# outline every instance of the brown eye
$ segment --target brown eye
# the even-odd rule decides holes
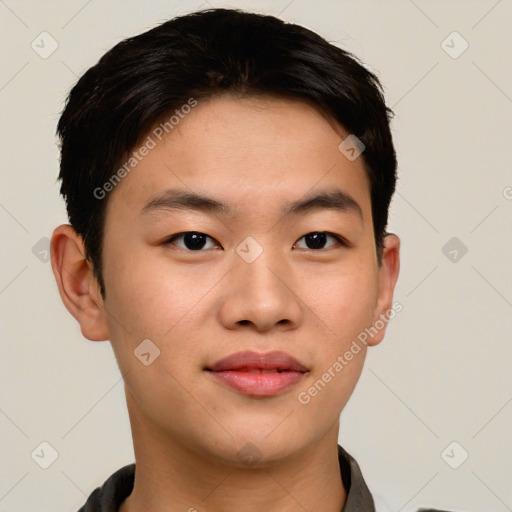
[[[193,251],[201,251],[208,244],[208,239],[213,241],[214,239],[203,233],[199,232],[192,231],[190,232],[186,232],[174,235],[165,241],[165,244],[169,244],[176,245],[181,248],[186,250]],[[175,244],[175,240],[179,240],[183,240],[182,245]],[[219,245],[213,244],[213,247],[206,247],[207,249],[216,247]]]
[[[303,248],[315,250],[328,248],[332,247],[336,245],[336,243],[332,244],[326,247],[325,246],[329,237],[333,239],[343,246],[347,245],[342,237],[331,233],[323,232],[312,232],[303,236],[300,240],[304,239],[307,247],[298,247]]]

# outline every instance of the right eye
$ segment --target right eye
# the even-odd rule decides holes
[[[206,239],[215,240],[204,233],[193,231],[176,234],[168,238],[164,241],[164,245],[176,245],[182,249],[189,251],[201,251],[204,247],[208,240]],[[183,240],[183,246],[180,246],[174,242],[181,239]],[[209,248],[214,248],[219,246],[219,244],[213,244],[213,247]]]

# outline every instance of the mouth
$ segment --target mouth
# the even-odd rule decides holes
[[[309,371],[304,365],[287,353],[276,351],[264,354],[250,351],[246,351],[233,354],[204,369],[217,382],[240,393],[255,396],[273,396],[299,383]]]

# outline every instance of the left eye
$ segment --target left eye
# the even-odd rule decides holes
[[[323,249],[327,238],[329,237],[333,239],[342,245],[347,245],[344,241],[340,236],[325,232],[312,232],[302,237],[298,241],[304,239],[309,247],[304,247],[307,249]],[[335,243],[334,244],[326,248],[332,247]]]
[[[211,247],[206,247],[208,239],[212,241],[216,242],[212,237],[200,232],[192,231],[174,235],[167,239],[164,243],[177,245],[180,248],[192,251],[197,251],[205,248],[208,249],[219,247],[220,244],[211,242]],[[332,247],[338,242],[341,246],[346,246],[347,244],[341,236],[326,232],[312,232],[301,237],[294,247],[298,245],[300,240],[304,239],[306,243],[307,247],[297,247],[301,249],[305,248],[306,249],[318,250]],[[329,237],[335,241],[334,243],[327,247],[324,247],[326,241]],[[182,239],[184,247],[174,243],[177,239]]]

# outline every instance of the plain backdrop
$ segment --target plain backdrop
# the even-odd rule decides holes
[[[370,350],[362,377],[341,418],[340,442],[358,461],[371,490],[384,498],[392,511],[414,511],[423,504],[467,511],[512,511],[512,381],[510,367],[512,360],[512,171],[511,166],[512,114],[512,4],[511,0],[432,1],[422,0],[352,1],[318,0],[234,1],[94,0],[0,0],[1,65],[0,72],[1,149],[0,225],[2,240],[0,275],[1,336],[0,377],[0,512],[68,512],[79,509],[91,491],[120,467],[135,460],[121,377],[109,343],[93,343],[82,337],[77,323],[62,305],[48,259],[48,241],[55,226],[68,222],[57,181],[59,159],[55,129],[67,92],[81,75],[118,41],[144,31],[176,15],[207,7],[236,7],[277,15],[285,20],[302,24],[358,56],[383,82],[388,104],[396,113],[392,126],[399,162],[399,180],[390,215],[389,229],[402,237],[401,270],[395,297],[404,308],[391,322],[384,342]],[[46,470],[36,458],[41,450],[58,457]]]

